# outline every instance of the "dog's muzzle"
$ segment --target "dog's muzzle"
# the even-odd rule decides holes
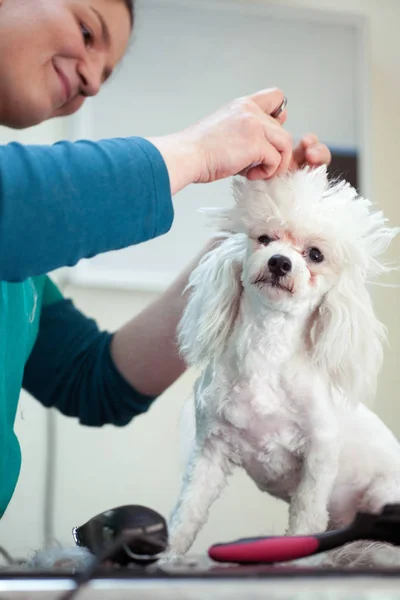
[[[292,269],[292,264],[289,258],[282,255],[274,255],[269,259],[268,264],[268,268],[271,274],[276,278],[280,278],[288,275]]]

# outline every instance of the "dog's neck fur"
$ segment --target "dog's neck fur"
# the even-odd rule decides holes
[[[228,344],[230,351],[236,354],[238,370],[258,369],[258,364],[264,371],[267,365],[283,365],[294,355],[306,347],[306,333],[309,321],[310,307],[305,305],[294,314],[274,309],[265,305],[256,294],[244,294],[241,299],[238,316],[233,334],[234,340]]]

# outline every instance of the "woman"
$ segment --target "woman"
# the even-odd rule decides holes
[[[24,387],[46,406],[55,406],[66,415],[78,417],[85,425],[100,426],[109,422],[121,427],[144,410],[186,369],[175,348],[175,331],[184,303],[183,292],[192,264],[154,304],[114,334],[99,331],[95,323],[76,310],[45,274],[51,270],[103,252],[142,242],[167,232],[173,220],[172,195],[191,183],[213,181],[241,172],[251,179],[271,177],[306,163],[316,165],[330,162],[329,150],[311,134],[294,151],[290,137],[282,127],[287,115],[285,110],[277,120],[269,116],[284,100],[281,90],[272,89],[233,102],[212,115],[174,135],[151,139],[129,138],[93,142],[61,143],[51,147],[24,147],[14,143],[0,148],[0,516],[4,513],[15,489],[21,462],[19,446],[13,428],[20,388]],[[87,96],[96,95],[126,51],[134,19],[133,0],[0,0],[0,125],[16,128],[28,127],[54,117],[68,115],[79,109]]]

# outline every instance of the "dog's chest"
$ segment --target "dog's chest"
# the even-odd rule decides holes
[[[310,394],[304,384],[304,379],[272,369],[265,369],[264,373],[257,372],[257,374],[238,378],[229,388],[222,406],[221,414],[228,424],[232,426],[241,439],[245,439],[255,447],[263,446],[266,440],[279,440],[286,446],[292,448],[293,442],[297,445],[299,432],[306,427],[307,413],[310,408]]]
[[[229,401],[221,412],[225,439],[229,440],[233,455],[237,458],[237,462],[243,466],[253,480],[263,489],[284,499],[288,498],[298,483],[302,455],[306,439],[305,432],[306,426],[291,395],[282,388],[281,381],[276,378],[274,380],[236,385],[232,389]]]

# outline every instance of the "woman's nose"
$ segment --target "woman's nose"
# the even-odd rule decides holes
[[[78,72],[81,84],[81,94],[85,96],[93,96],[97,95],[100,90],[103,80],[102,75],[103,71],[103,67],[100,63],[100,61],[96,61],[89,65],[87,64],[81,64],[78,68]]]

